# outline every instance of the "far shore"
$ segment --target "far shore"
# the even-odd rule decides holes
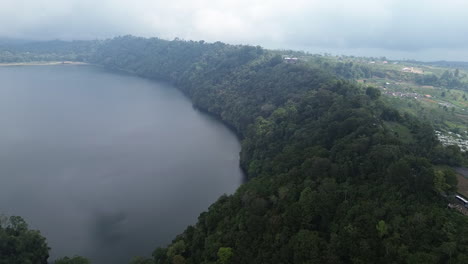
[[[68,61],[40,61],[36,62],[22,62],[4,63],[0,63],[0,67],[3,66],[40,66],[59,65],[85,65],[89,64],[84,62]]]

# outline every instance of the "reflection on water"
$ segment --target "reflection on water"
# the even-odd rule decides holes
[[[0,67],[0,128],[0,212],[23,216],[33,228],[37,228],[47,237],[51,252],[51,259],[65,255],[83,255],[91,258],[94,263],[127,263],[130,257],[136,255],[149,255],[156,246],[168,243],[189,224],[193,224],[199,214],[224,193],[232,193],[242,180],[238,164],[239,143],[233,134],[220,123],[193,109],[191,102],[173,87],[131,76],[112,73],[93,66],[43,66],[39,67]]]

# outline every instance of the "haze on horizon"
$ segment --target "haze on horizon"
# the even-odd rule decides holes
[[[0,37],[10,38],[44,40],[57,39],[100,39],[129,34],[146,37],[175,38],[211,41],[221,41],[234,44],[261,45],[268,48],[295,49],[318,53],[324,53],[371,56],[386,56],[393,59],[439,60],[468,61],[468,17],[466,13],[468,2],[460,0],[416,0],[412,1],[394,0],[357,0],[351,1],[341,0],[290,0],[286,1],[274,0],[174,0],[168,1],[152,0],[2,0],[0,4]]]

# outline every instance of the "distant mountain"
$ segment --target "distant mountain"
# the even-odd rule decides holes
[[[18,39],[10,38],[0,37],[0,44],[1,46],[12,45],[10,46],[22,44],[30,42],[35,42],[32,40]]]
[[[45,41],[27,40],[5,39],[0,39],[0,63],[20,62],[43,61],[83,61],[94,52],[101,41],[67,41],[57,40]]]
[[[425,65],[429,65],[443,67],[457,68],[464,69],[468,69],[468,62],[456,61],[436,61],[432,62],[418,62]]]

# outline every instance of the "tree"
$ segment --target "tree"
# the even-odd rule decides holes
[[[321,244],[323,243],[321,239],[316,232],[311,231],[307,230],[301,230],[295,234],[290,243],[292,248],[293,256],[293,263],[321,263]]]
[[[186,262],[185,258],[183,256],[179,255],[175,255],[172,259],[172,264],[185,264]]]
[[[377,223],[376,228],[378,232],[379,237],[381,237],[381,238],[388,234],[388,228],[385,222],[386,221],[381,220]]]
[[[79,256],[75,256],[71,258],[69,257],[65,257],[58,259],[53,263],[55,264],[90,264],[91,262],[87,259],[83,257]]]
[[[176,254],[177,255],[184,253],[186,248],[185,243],[183,240],[180,240],[176,242],[171,246],[169,247],[167,251],[167,255],[169,258],[173,258]]]
[[[372,87],[368,87],[366,90],[366,95],[368,95],[371,99],[375,100],[379,98],[381,94],[381,91],[379,89]]]
[[[133,258],[130,262],[130,264],[154,264],[153,260],[152,259],[144,258],[146,257],[137,256]]]
[[[155,264],[161,264],[165,263],[168,257],[167,250],[166,248],[159,248],[161,247],[157,248],[153,251],[152,255],[154,259]]]
[[[228,247],[222,247],[220,248],[219,249],[217,254],[218,258],[217,264],[229,264],[231,259],[233,255],[233,253],[232,248]]]
[[[47,260],[49,256],[46,240],[38,231],[29,229],[27,224],[24,219],[18,216],[12,216],[8,218],[3,218],[0,222],[0,263],[11,264],[21,264],[25,263],[42,264],[47,264]]]
[[[22,232],[26,232],[28,229],[28,225],[24,219],[19,216],[11,216],[9,220],[9,228],[10,228],[16,232],[20,233]]]

